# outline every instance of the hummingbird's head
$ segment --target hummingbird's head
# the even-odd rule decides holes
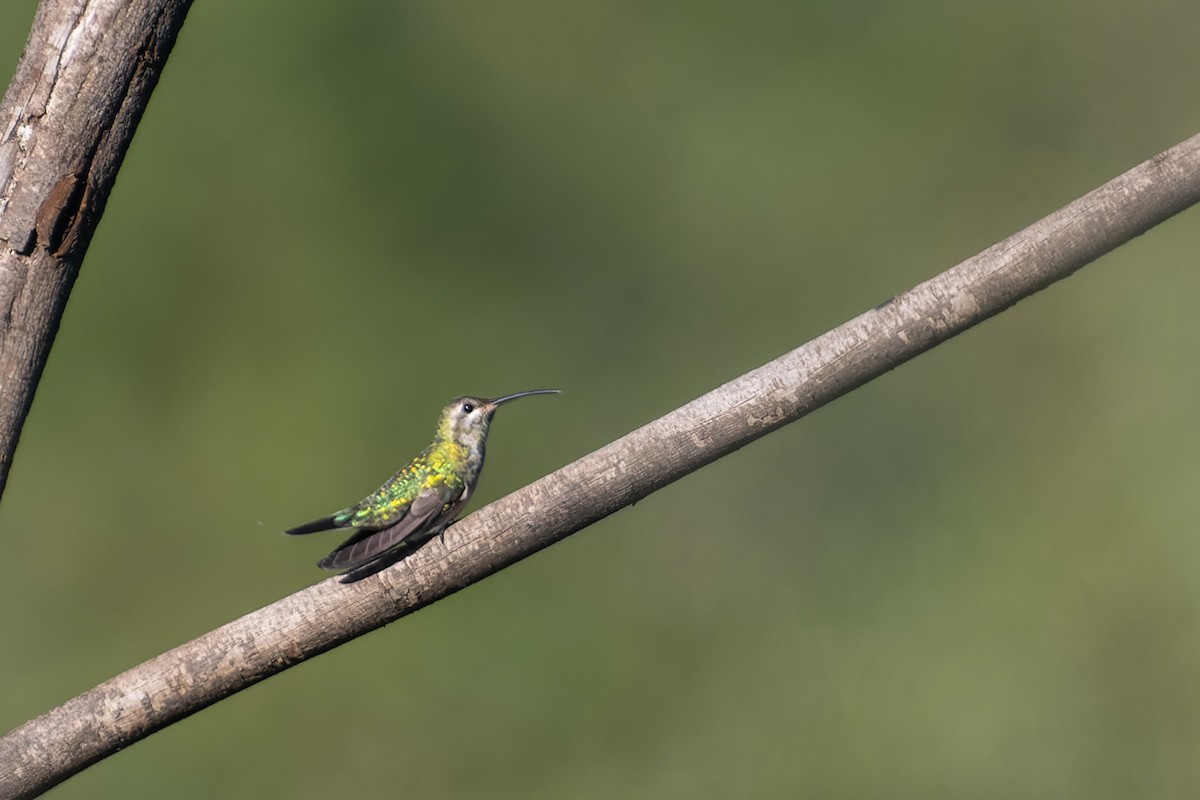
[[[502,404],[521,397],[540,394],[557,394],[560,390],[547,390],[543,389],[521,392],[494,399],[465,396],[453,399],[443,410],[438,429],[438,436],[445,440],[452,440],[465,445],[474,447],[484,443],[491,420],[497,408]]]
[[[453,399],[443,410],[438,429],[439,438],[469,445],[485,438],[495,408],[488,408],[488,400],[476,397],[464,396]]]

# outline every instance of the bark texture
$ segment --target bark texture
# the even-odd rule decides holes
[[[33,797],[90,765],[168,725],[280,671],[424,607],[535,552],[825,404],[1047,286],[1200,200],[1200,136],[1193,137],[965,262],[763,366],[740,377],[467,517],[404,561],[359,583],[344,585],[331,578],[245,616],[128,671],[7,734],[0,743],[0,798]]]
[[[72,286],[131,139],[184,20],[191,0],[45,0],[39,7],[17,71],[0,106],[0,493],[4,488],[20,434]]]

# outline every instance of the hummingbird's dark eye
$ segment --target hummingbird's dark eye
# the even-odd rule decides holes
[[[474,404],[468,402],[464,402],[461,407],[462,411],[466,414],[470,414],[475,408]]]

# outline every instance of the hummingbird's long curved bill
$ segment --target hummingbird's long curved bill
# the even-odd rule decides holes
[[[561,393],[561,390],[553,389],[539,389],[520,392],[500,397],[489,401],[489,405],[495,407],[512,400],[523,397],[532,395],[555,394]]]

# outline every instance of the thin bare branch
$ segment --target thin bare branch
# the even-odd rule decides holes
[[[13,767],[0,772],[0,797],[33,797],[90,765],[172,723],[276,673],[424,607],[535,552],[821,406],[1064,277],[1200,199],[1200,135],[1165,152],[965,262],[767,364],[744,375],[473,514],[403,562],[359,583],[344,586],[332,578],[245,616],[124,673],[0,738],[0,763]]]

